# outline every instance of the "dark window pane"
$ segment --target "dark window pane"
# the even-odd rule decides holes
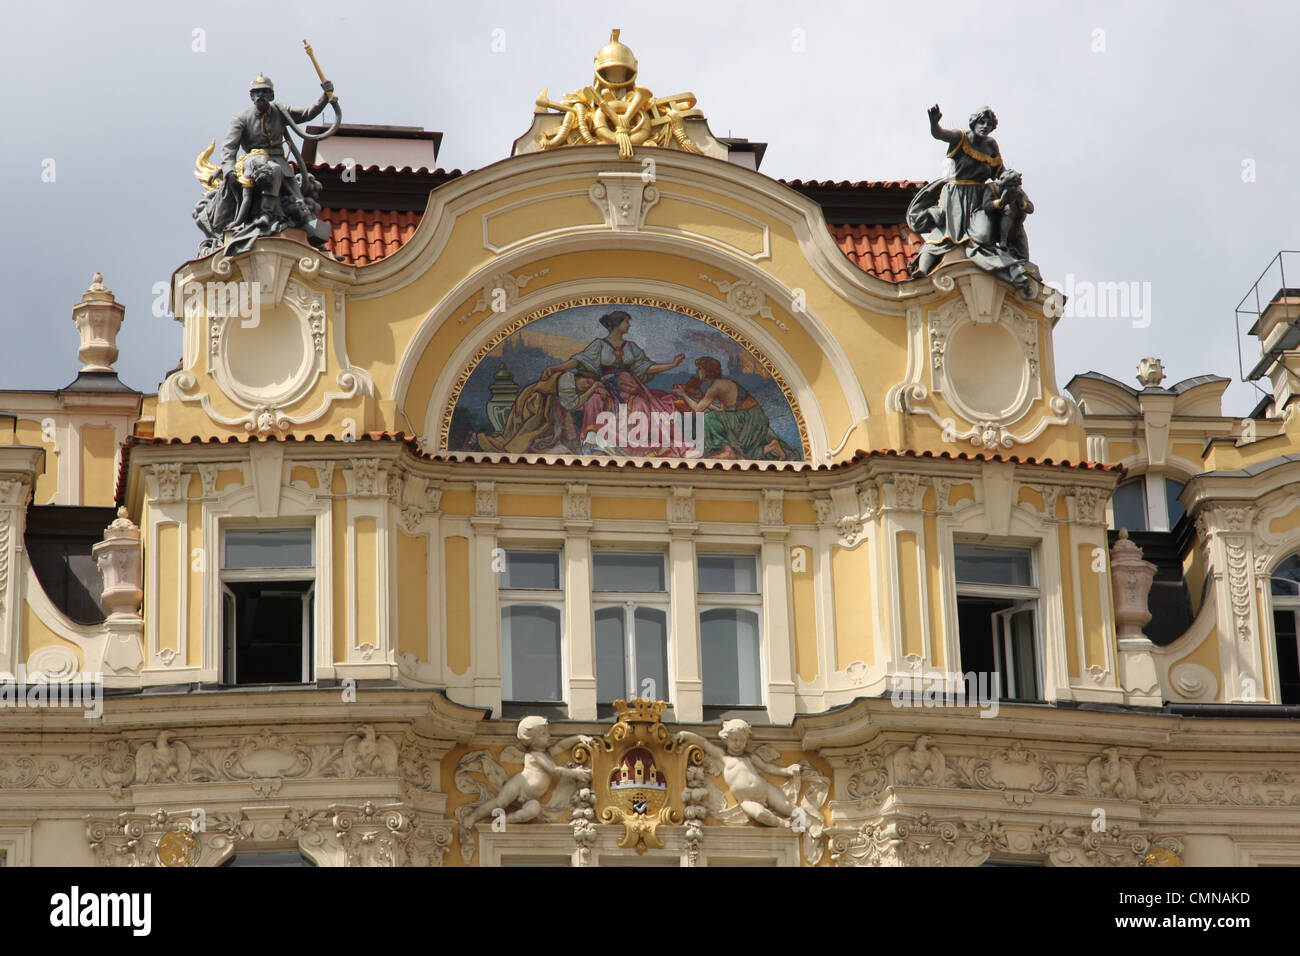
[[[514,605],[502,609],[503,660],[507,668],[503,689],[507,699],[521,701],[561,701],[560,648],[561,615],[559,609],[537,605]]]
[[[313,863],[296,850],[284,851],[256,851],[239,853],[223,865],[227,867],[312,867]]]
[[[1178,499],[1186,485],[1170,478],[1165,478],[1165,490],[1169,524],[1171,528],[1186,514],[1185,508]]]
[[[1029,549],[963,545],[957,545],[955,549],[956,577],[957,582],[1032,587],[1032,553]]]
[[[1141,478],[1121,484],[1117,489],[1112,500],[1115,530],[1124,528],[1130,531],[1142,531],[1147,529],[1146,515],[1145,480]]]
[[[593,586],[595,591],[627,591],[644,592],[665,590],[664,559],[663,554],[595,552],[593,556]]]
[[[309,527],[288,529],[229,529],[225,535],[224,567],[228,569],[286,568],[313,567],[312,531]]]
[[[625,623],[623,608],[605,608],[595,611],[595,640],[598,701],[604,703],[627,698]]]
[[[667,676],[667,613],[663,610],[638,606],[634,611],[635,632],[636,678],[635,697],[647,696],[651,699],[668,700],[669,686]],[[647,679],[654,682],[647,687]]]
[[[702,593],[758,593],[757,562],[755,556],[729,556],[704,554],[698,557],[698,590]]]
[[[957,600],[961,671],[965,674],[974,674],[977,687],[983,674],[983,684],[992,693],[993,684],[990,675],[998,671],[995,655],[995,642],[1002,638],[995,625],[994,613],[1014,606],[1011,600],[958,596]],[[998,675],[997,697],[1008,696],[1008,682],[1005,676]]]
[[[1293,610],[1282,610],[1274,613],[1277,664],[1280,690],[1280,703],[1284,705],[1300,705],[1300,649],[1297,636],[1297,612]]]
[[[558,590],[560,586],[560,556],[558,552],[520,551],[506,551],[505,573],[503,577],[503,586],[507,588],[521,589]]]
[[[300,683],[304,680],[303,668],[304,642],[312,582],[233,582],[228,585],[234,600],[233,684]]]
[[[712,609],[701,613],[701,647],[704,706],[757,706],[761,704],[758,630],[758,617],[754,612],[743,609]]]
[[[1271,593],[1275,595],[1286,595],[1293,596],[1300,595],[1300,555],[1293,555],[1288,558],[1272,573],[1271,588]]]
[[[1034,632],[1034,616],[1032,611],[1024,610],[1011,615],[1007,625],[1009,630],[1007,642],[1010,647],[1012,658],[1011,678],[1014,699],[1023,700],[1040,700],[1038,685],[1036,658],[1036,644]]]

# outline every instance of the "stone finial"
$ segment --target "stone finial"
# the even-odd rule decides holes
[[[1137,369],[1137,379],[1144,388],[1157,388],[1166,376],[1161,359],[1154,357],[1144,357],[1139,361]]]
[[[1111,550],[1111,574],[1117,632],[1117,638],[1145,638],[1142,628],[1151,620],[1148,599],[1157,568],[1154,564],[1144,561],[1142,549],[1129,539],[1127,528],[1121,528],[1116,541]]]
[[[82,372],[113,372],[112,364],[117,359],[119,352],[116,341],[124,316],[124,307],[116,301],[112,292],[104,285],[102,273],[95,272],[91,284],[73,309],[73,315],[81,340],[78,356],[84,363]]]
[[[119,507],[116,518],[105,530],[103,540],[92,547],[92,554],[104,580],[100,603],[110,619],[134,619],[139,617],[139,607],[142,597],[140,529],[129,519],[126,507]]]

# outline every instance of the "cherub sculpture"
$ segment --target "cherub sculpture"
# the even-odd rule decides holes
[[[996,197],[990,204],[990,212],[998,223],[1000,245],[1019,259],[1028,260],[1029,256],[1027,235],[1024,226],[1025,218],[1035,210],[1033,204],[1028,198],[1022,186],[1022,176],[1018,171],[1004,168],[993,184]]]
[[[528,716],[519,721],[516,735],[520,746],[509,745],[501,752],[501,760],[512,764],[521,763],[524,769],[511,777],[486,750],[472,751],[460,760],[454,776],[456,786],[463,793],[478,793],[478,798],[456,809],[463,852],[472,854],[473,827],[502,809],[507,823],[525,823],[539,820],[550,821],[568,812],[575,789],[580,785],[590,783],[591,771],[584,767],[560,767],[554,759],[577,745],[592,746],[594,739],[585,735],[573,735],[553,744],[548,721],[541,716]],[[554,783],[555,790],[549,803],[543,804],[542,799]],[[471,775],[476,771],[487,778],[491,786]]]
[[[824,822],[821,811],[829,792],[829,780],[805,761],[784,766],[776,765],[780,753],[770,745],[752,746],[752,727],[741,718],[724,721],[718,734],[722,747],[693,732],[683,731],[675,735],[676,744],[696,744],[706,755],[703,767],[707,774],[721,775],[737,804],[729,807],[722,792],[705,776],[704,784],[708,794],[704,801],[711,816],[724,825],[741,825],[750,821],[766,826],[788,828],[803,834],[804,854],[814,866],[820,859],[824,848],[822,837]],[[785,785],[778,787],[763,777],[760,771],[787,778]]]

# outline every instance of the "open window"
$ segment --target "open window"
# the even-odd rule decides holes
[[[223,537],[221,578],[222,596],[223,658],[222,682],[229,685],[305,683],[312,681],[313,616],[315,576],[311,528],[254,529],[230,528]]]
[[[958,622],[961,666],[965,673],[996,674],[1000,695],[1007,700],[1041,700],[1043,696],[1042,654],[1038,637],[1038,591],[1034,575],[1033,551],[1029,548],[999,547],[959,543],[955,547]]]
[[[1274,648],[1279,690],[1279,703],[1286,705],[1300,705],[1300,555],[1291,555],[1273,573],[1270,583],[1273,616]]]

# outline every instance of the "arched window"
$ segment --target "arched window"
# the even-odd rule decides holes
[[[1300,705],[1300,553],[1286,559],[1273,573],[1271,579],[1275,656],[1280,694],[1279,702],[1285,705]]]
[[[1112,530],[1126,528],[1132,532],[1157,531],[1171,531],[1186,512],[1178,499],[1185,486],[1184,482],[1158,472],[1148,472],[1125,481],[1118,486],[1111,500],[1111,511],[1113,518]]]
[[[1166,502],[1169,525],[1171,530],[1185,514],[1186,510],[1178,499],[1186,484],[1166,476],[1165,481]]]
[[[1112,500],[1115,530],[1125,528],[1131,531],[1145,531],[1147,527],[1147,512],[1145,490],[1145,478],[1139,477],[1125,482],[1118,486]]]

